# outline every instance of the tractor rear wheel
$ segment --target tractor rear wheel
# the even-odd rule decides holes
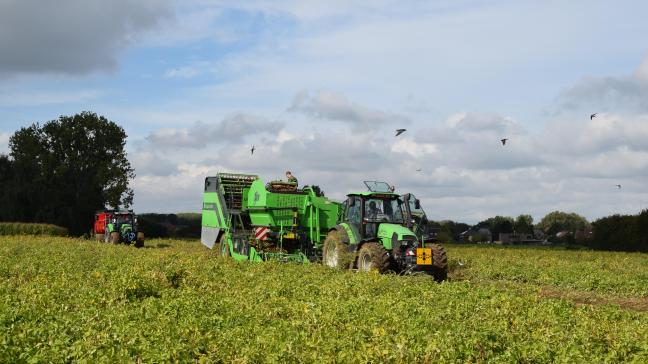
[[[95,234],[95,237],[96,241],[101,243],[105,242],[105,238],[104,234]]]
[[[115,244],[119,244],[120,242],[120,236],[119,232],[111,232],[110,235],[110,243]]]
[[[144,233],[142,232],[138,232],[137,235],[136,241],[134,246],[137,248],[145,247],[144,246]]]
[[[331,268],[345,269],[350,267],[352,262],[346,244],[342,242],[340,232],[336,230],[333,230],[328,233],[323,245],[323,264]]]
[[[360,249],[357,262],[358,271],[376,271],[380,273],[386,272],[389,268],[389,257],[388,253],[380,243],[365,243]]]
[[[432,253],[433,257],[433,262],[429,272],[434,278],[436,282],[441,282],[447,279],[448,271],[448,262],[447,255],[444,248],[438,244],[431,244]]]

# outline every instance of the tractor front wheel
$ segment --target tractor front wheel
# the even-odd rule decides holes
[[[358,271],[376,271],[380,273],[386,272],[389,268],[389,257],[387,252],[380,243],[366,243],[360,249],[357,262]]]
[[[331,230],[328,234],[323,244],[323,264],[331,268],[337,268],[342,269],[349,268],[351,265],[350,253],[348,252],[347,245],[343,243],[339,231],[335,230]]]
[[[136,241],[134,246],[137,248],[145,247],[144,246],[144,233],[142,232],[138,232],[137,235]]]
[[[115,244],[119,244],[120,242],[120,236],[119,232],[111,232],[110,235],[110,243]]]

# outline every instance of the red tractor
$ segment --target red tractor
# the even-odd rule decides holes
[[[138,231],[137,218],[132,210],[105,210],[95,214],[94,233],[97,241],[115,244],[123,243],[128,245],[132,244],[136,247],[144,247],[144,233]]]

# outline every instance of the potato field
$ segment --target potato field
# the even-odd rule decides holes
[[[219,257],[196,241],[151,240],[141,249],[59,237],[31,236],[1,236],[0,241],[0,362],[308,362],[617,362],[621,361],[648,362],[648,255],[535,248],[509,248],[485,246],[447,246],[451,269],[449,281],[437,285],[430,277],[368,274],[330,270],[318,264],[238,263]]]

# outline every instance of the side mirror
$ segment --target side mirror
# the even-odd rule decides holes
[[[417,209],[421,209],[420,201],[421,200],[417,199],[415,201],[415,208]]]

